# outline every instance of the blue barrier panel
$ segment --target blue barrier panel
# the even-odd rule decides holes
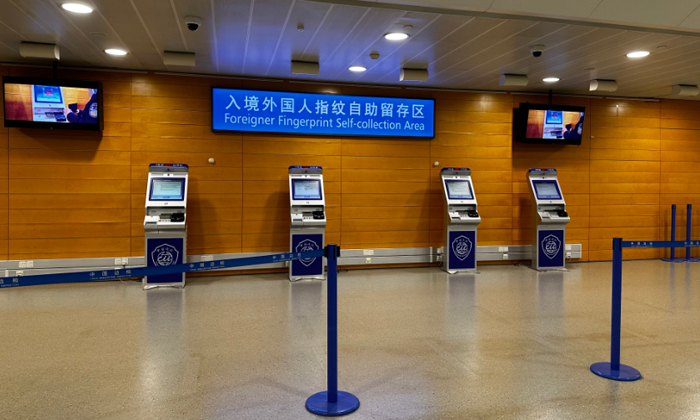
[[[595,363],[590,366],[590,370],[597,375],[608,379],[620,381],[635,381],[641,379],[641,373],[634,368],[620,363],[621,310],[622,266],[622,255],[623,248],[662,248],[685,247],[689,250],[692,247],[700,247],[700,241],[624,241],[620,238],[613,238],[613,245],[612,301],[611,330],[611,351],[610,362],[603,362]]]
[[[66,283],[83,282],[106,280],[188,272],[196,272],[238,267],[315,258],[324,256],[324,249],[298,253],[287,253],[252,257],[228,259],[195,263],[187,263],[162,267],[144,267],[125,269],[86,271],[67,273],[9,277],[0,278],[0,288]]]
[[[347,415],[357,410],[360,404],[359,399],[351,393],[338,390],[338,373],[337,369],[338,355],[337,343],[338,338],[337,333],[337,260],[341,250],[335,245],[327,245],[327,252],[327,336],[328,377],[327,381],[328,389],[310,396],[306,402],[306,407],[309,412],[322,416],[331,417]]]

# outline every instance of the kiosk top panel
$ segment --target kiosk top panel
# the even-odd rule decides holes
[[[447,195],[449,200],[473,200],[474,198],[473,192],[471,187],[471,183],[469,180],[457,179],[446,179],[445,183]]]
[[[178,164],[174,163],[170,164],[160,163],[153,163],[149,165],[149,172],[177,172],[188,173],[188,164]]]
[[[322,174],[322,167],[318,166],[289,166],[289,174]]]
[[[302,179],[292,179],[292,200],[308,201],[311,200],[322,200],[321,183],[320,179],[300,178]]]
[[[442,172],[443,175],[470,175],[471,173],[470,169],[468,168],[442,168],[441,172]]]
[[[528,170],[529,174],[538,175],[557,175],[557,170],[553,168],[532,168]]]
[[[538,200],[548,201],[555,200],[563,200],[558,184],[556,180],[534,180],[532,181],[536,196]]]

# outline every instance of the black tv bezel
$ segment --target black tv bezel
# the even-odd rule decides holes
[[[71,130],[88,131],[99,132],[103,131],[104,123],[103,91],[101,82],[95,81],[88,81],[57,79],[32,78],[3,76],[2,81],[2,95],[4,111],[3,118],[5,127]],[[72,124],[45,122],[41,122],[18,120],[9,120],[6,118],[7,108],[5,101],[5,84],[13,84],[44,85],[77,88],[84,88],[97,89],[98,117],[98,124]]]
[[[516,109],[516,119],[514,122],[514,135],[515,141],[520,143],[539,144],[572,145],[581,145],[582,138],[576,139],[554,139],[532,138],[527,138],[527,122],[529,110],[543,110],[573,112],[584,112],[584,128],[585,126],[585,118],[586,106],[554,105],[526,103],[521,103],[519,108]]]

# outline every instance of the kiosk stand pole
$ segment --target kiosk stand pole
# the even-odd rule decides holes
[[[635,369],[629,366],[620,363],[621,312],[622,265],[622,238],[613,238],[613,267],[612,290],[611,342],[611,352],[610,362],[601,362],[591,365],[590,370],[597,375],[609,379],[620,381],[633,381],[641,379],[641,373]]]
[[[672,206],[672,217],[671,238],[671,242],[675,241],[676,216],[676,206],[674,203]],[[670,253],[670,260],[673,261],[675,260],[675,248],[672,247]]]
[[[327,269],[327,355],[328,376],[327,390],[314,394],[306,400],[306,409],[316,415],[331,417],[347,415],[355,411],[359,408],[360,403],[357,397],[350,393],[338,390],[338,346],[337,323],[337,261],[340,251],[337,245],[331,244],[326,247]]]

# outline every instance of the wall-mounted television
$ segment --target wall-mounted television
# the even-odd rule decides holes
[[[521,103],[520,108],[516,110],[514,122],[514,136],[516,141],[526,143],[580,145],[584,126],[585,107]]]
[[[103,126],[102,88],[99,82],[9,77],[3,77],[4,127],[63,129],[97,131],[101,131]]]

